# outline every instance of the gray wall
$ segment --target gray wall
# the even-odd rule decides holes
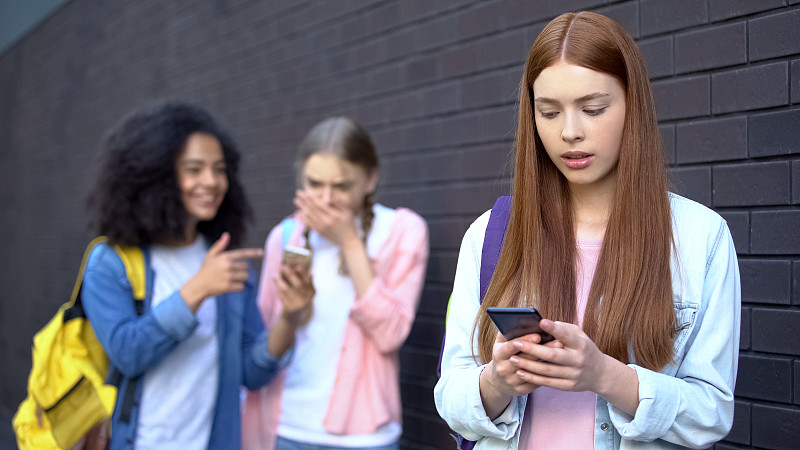
[[[131,109],[161,97],[190,100],[210,109],[232,129],[244,152],[243,178],[258,215],[248,243],[261,246],[270,228],[290,211],[294,177],[291,161],[297,142],[313,123],[332,114],[348,114],[363,122],[373,135],[383,160],[379,201],[417,210],[428,220],[431,232],[431,259],[417,321],[401,354],[406,448],[453,448],[446,427],[436,414],[431,393],[460,238],[470,222],[509,188],[508,154],[514,133],[515,92],[527,50],[547,20],[566,10],[589,8],[617,19],[636,37],[647,59],[672,172],[680,192],[719,211],[729,221],[740,258],[743,287],[742,347],[734,429],[721,448],[757,447],[786,448],[800,441],[800,239],[800,8],[798,0],[461,1],[441,0],[312,2],[308,1],[117,1],[73,0],[0,56],[0,234],[4,242],[0,256],[0,360],[0,404],[13,410],[24,396],[32,336],[68,297],[88,234],[84,206],[98,142],[105,130]]]
[[[56,10],[61,5],[65,3],[65,0],[3,0],[0,4],[0,53],[4,52],[17,41],[21,39],[23,35],[33,29],[45,18]]]

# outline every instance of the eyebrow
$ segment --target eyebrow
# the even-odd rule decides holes
[[[574,103],[581,103],[593,100],[610,96],[611,95],[607,93],[603,93],[598,92],[590,94],[578,98],[574,100]],[[537,97],[534,101],[535,103],[560,104],[558,100],[550,98],[544,97]]]
[[[193,159],[188,159],[181,161],[180,165],[182,165],[205,164],[206,162],[204,159],[200,158],[191,158]],[[225,159],[221,159],[210,163],[213,165],[225,165],[226,163]]]
[[[345,179],[340,181],[332,182],[331,184],[335,186],[343,186],[348,185],[353,182],[350,180]],[[306,174],[305,176],[306,180],[310,183],[323,184],[323,182],[313,177]]]

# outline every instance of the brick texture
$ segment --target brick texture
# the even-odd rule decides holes
[[[677,127],[677,160],[678,164],[687,163],[742,159],[747,158],[747,117],[734,117],[720,119],[699,121],[682,124]]]
[[[757,2],[753,2],[749,0],[709,0],[709,17],[711,21],[717,21],[734,17],[738,17],[771,9],[779,8],[785,5],[783,0],[764,0]]]
[[[794,366],[794,403],[800,406],[800,361],[795,361]]]
[[[788,104],[788,63],[780,62],[746,69],[739,69],[714,75],[712,81],[712,109],[715,114],[754,109]]]
[[[749,253],[750,242],[750,238],[749,234],[750,230],[750,226],[749,213],[745,212],[722,212],[721,215],[726,220],[733,239],[737,254],[741,255],[745,255]]]
[[[747,62],[747,54],[745,46],[746,40],[746,22],[740,22],[679,34],[675,38],[675,52],[676,58],[675,63],[676,71],[680,73],[733,65]]]
[[[800,340],[796,339],[796,331],[800,325],[800,311],[789,311],[755,308],[752,312],[752,346],[754,351],[786,354],[800,357]]]
[[[673,73],[673,40],[671,35],[663,37],[645,40],[639,42],[639,47],[645,61],[650,78],[659,78]]]
[[[5,300],[0,303],[0,354],[4,363],[0,409],[13,410],[24,396],[32,338],[71,290],[82,251],[89,239],[84,204],[93,176],[97,144],[108,128],[132,109],[161,98],[189,100],[207,108],[230,128],[243,153],[242,178],[256,212],[247,245],[261,246],[270,228],[291,211],[294,185],[293,151],[310,126],[328,115],[349,115],[362,122],[371,134],[382,158],[378,200],[391,207],[408,206],[426,217],[431,230],[431,256],[417,319],[400,356],[405,431],[400,448],[427,450],[453,448],[452,438],[433,406],[431,390],[461,238],[470,223],[510,189],[518,87],[528,49],[548,20],[563,12],[592,8],[619,21],[637,40],[650,75],[664,148],[676,191],[714,209],[727,219],[739,257],[743,298],[741,346],[733,431],[715,448],[794,448],[800,440],[800,318],[800,0],[489,0],[239,1],[71,0],[0,55],[0,231],[5,238],[0,263],[0,280]]]
[[[643,0],[640,2],[641,14],[641,20],[644,35],[660,33],[677,30],[691,26],[701,24],[707,21],[708,17],[707,5],[705,1],[695,0],[678,0],[670,2],[664,2],[656,0]]]
[[[751,437],[751,404],[747,402],[736,401],[734,405],[734,422],[731,431],[725,439],[725,441],[743,445],[749,445]]]
[[[671,169],[670,174],[677,193],[710,207],[712,203],[711,180],[711,169],[708,167],[690,167],[688,168],[675,168]]]
[[[800,103],[800,60],[794,60],[791,64],[791,99],[792,103]]]
[[[751,308],[746,307],[742,307],[741,312],[741,322],[740,345],[740,350],[742,351],[750,349],[750,344],[751,340],[750,335],[751,325]]]
[[[798,441],[797,439],[800,434],[800,410],[781,406],[763,405],[754,405],[752,412],[752,428],[753,432],[752,437],[752,445],[757,448],[782,449],[795,448]]]
[[[800,11],[794,10],[754,19],[749,21],[749,54],[752,61],[800,53]]]
[[[793,278],[792,283],[792,304],[796,305],[800,305],[800,261],[794,261],[793,264],[792,274]]]
[[[739,264],[742,293],[742,301],[749,303],[778,304],[788,305],[790,303],[792,270],[790,261],[772,260],[762,260],[740,259]]]
[[[787,403],[791,402],[791,394],[792,360],[784,357],[769,357],[741,355],[739,359],[739,370],[736,385],[736,393],[741,396],[757,400],[766,400]]]
[[[791,109],[793,110],[766,113],[762,114],[755,114],[749,117],[748,126],[748,154],[753,157],[780,155],[800,153],[800,109]]]
[[[791,203],[790,180],[790,162],[786,161],[778,162],[756,163],[716,166],[713,171],[713,177],[714,205],[719,207],[730,206],[769,205],[785,205]],[[741,183],[745,178],[749,183]]]
[[[680,118],[700,117],[709,115],[711,93],[709,76],[697,76],[688,78],[659,81],[653,83],[653,93],[656,103],[656,107],[659,120],[668,120]]]
[[[774,211],[754,212],[751,217],[751,251],[756,254],[800,254],[800,236],[797,232],[800,221],[800,210],[780,210]]]

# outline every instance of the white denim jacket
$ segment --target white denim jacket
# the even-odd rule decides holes
[[[675,310],[679,331],[674,343],[675,363],[655,372],[630,363],[638,374],[640,402],[634,418],[598,397],[595,414],[594,449],[607,449],[707,447],[726,436],[732,426],[740,328],[740,283],[736,253],[727,224],[718,214],[697,203],[670,193],[676,251],[671,262]],[[477,342],[470,339],[474,321],[479,308],[479,275],[482,244],[489,216],[488,212],[478,218],[466,232],[461,247],[446,327],[446,338],[442,360],[442,375],[434,390],[435,402],[439,413],[454,430],[468,439],[479,441],[475,449],[517,449],[527,396],[517,396],[496,420],[490,420],[483,409],[479,391],[479,376],[484,367],[473,360],[473,352],[478,355]]]

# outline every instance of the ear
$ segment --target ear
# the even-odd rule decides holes
[[[376,189],[378,180],[378,169],[373,169],[367,173],[368,178],[367,183],[367,188],[368,186],[367,192],[374,193]]]

